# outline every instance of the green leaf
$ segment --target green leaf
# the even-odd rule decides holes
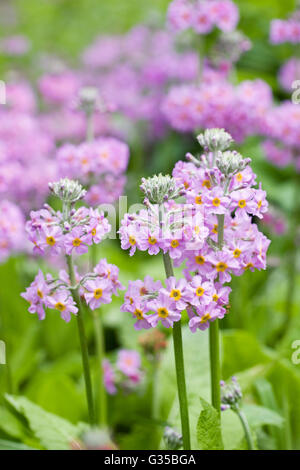
[[[266,425],[270,425],[278,427],[282,427],[284,423],[284,420],[280,414],[276,412],[265,407],[251,404],[246,404],[243,406],[243,410],[248,420],[249,426],[252,428],[257,428]]]
[[[10,437],[22,440],[23,435],[24,437],[25,430],[24,426],[22,424],[19,419],[10,412],[6,407],[2,406],[0,406],[0,429],[6,433]]]
[[[83,425],[75,426],[66,420],[44,410],[24,397],[17,397],[9,395],[5,395],[7,402],[17,411],[26,418],[32,431],[39,440],[43,447],[48,450],[69,450],[71,442],[75,440],[83,430]]]
[[[186,381],[188,400],[190,424],[191,431],[196,430],[200,410],[199,395],[209,402],[210,396],[210,375],[209,356],[208,331],[200,332],[192,334],[188,328],[183,328],[183,347],[184,353]],[[177,389],[173,345],[171,339],[169,344],[158,374],[158,379],[159,415],[161,419],[167,421],[169,425],[175,427],[180,433],[181,427],[179,405],[177,395]],[[234,413],[230,410],[221,416],[222,426],[222,431],[225,449],[234,449],[239,443],[243,434],[243,430],[239,420]],[[191,445],[192,449],[198,449],[197,436],[195,432],[191,432]]]
[[[0,450],[38,450],[33,448],[17,442],[6,440],[4,440],[0,439]]]
[[[224,445],[222,439],[221,423],[219,414],[215,408],[204,400],[205,399],[200,398],[203,409],[200,414],[199,419],[197,425],[197,437],[200,450],[224,450]]]

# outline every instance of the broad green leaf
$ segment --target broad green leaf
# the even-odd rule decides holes
[[[86,409],[85,404],[85,395],[79,391],[73,380],[66,375],[50,373],[51,372],[41,372],[31,382],[30,387],[26,392],[26,396],[36,404],[40,406],[47,411],[60,416],[74,423],[76,423],[84,418]]]
[[[219,414],[215,408],[204,400],[205,399],[200,398],[203,409],[200,414],[197,425],[197,437],[199,449],[204,450],[224,450],[224,445],[222,439],[221,423]]]
[[[269,409],[262,406],[255,405],[251,404],[246,404],[242,407],[246,416],[250,427],[254,429],[255,428],[266,425],[270,425],[278,427],[282,427],[284,423],[284,420],[281,415],[272,410]]]
[[[8,440],[4,440],[0,439],[0,450],[38,450],[21,443]]]
[[[4,406],[0,406],[0,430],[4,431],[7,435],[13,438],[19,439],[21,440],[24,435],[25,431],[25,429],[23,425],[19,419],[5,407]]]
[[[70,449],[71,442],[76,439],[84,428],[83,426],[75,426],[66,420],[44,410],[24,397],[17,397],[9,395],[6,395],[6,399],[13,408],[26,418],[29,424],[30,428],[38,439],[43,447],[48,450],[65,450]]]

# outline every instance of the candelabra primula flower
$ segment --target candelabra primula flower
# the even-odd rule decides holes
[[[184,211],[184,203],[173,200],[162,180],[160,189],[157,178],[147,180],[147,195],[151,194],[152,182],[159,197],[160,204],[151,204],[150,200],[145,201],[147,209],[141,211],[137,214],[127,214],[123,219],[120,231],[122,248],[126,249],[131,245],[133,250],[150,251],[144,242],[151,226],[151,238],[155,227],[155,245],[172,258],[176,267],[183,269],[181,280],[170,276],[166,281],[166,287],[151,281],[145,290],[143,281],[130,282],[121,310],[132,314],[137,320],[135,329],[156,327],[159,321],[166,327],[172,327],[174,322],[179,321],[184,310],[188,312],[190,330],[194,332],[199,329],[204,331],[216,318],[223,318],[226,313],[231,289],[227,284],[231,281],[232,275],[240,276],[246,271],[266,269],[266,253],[270,242],[259,230],[252,217],[262,218],[268,208],[265,191],[256,184],[256,177],[250,167],[250,159],[245,159],[236,152],[229,150],[233,139],[224,130],[213,129],[198,137],[198,141],[205,146],[204,153],[198,158],[188,154],[188,163],[179,162],[175,165],[172,185],[177,184],[180,189],[180,197],[188,201]],[[166,194],[164,199],[163,188]],[[162,217],[167,214],[166,220]]]
[[[56,211],[48,205],[38,211],[32,211],[27,226],[29,240],[34,243],[34,252],[43,255],[48,247],[51,252],[64,254],[68,263],[69,273],[61,268],[58,278],[54,279],[49,273],[46,277],[40,271],[31,285],[22,296],[30,303],[29,312],[38,314],[40,320],[45,319],[45,307],[60,311],[63,319],[68,322],[71,318],[71,313],[76,314],[78,310],[78,296],[88,304],[92,311],[102,304],[107,304],[111,302],[113,294],[117,295],[119,289],[123,288],[118,278],[119,270],[117,266],[107,263],[106,259],[101,259],[92,272],[82,275],[78,272],[77,267],[73,266],[72,257],[73,252],[79,255],[87,252],[89,247],[93,243],[99,243],[110,230],[110,226],[103,213],[96,209],[89,209],[85,207],[75,208],[75,203],[86,195],[80,183],[66,179],[50,184],[51,191],[62,200],[62,212]],[[70,262],[72,266],[72,274],[70,274]],[[79,294],[74,296],[74,290]]]
[[[96,279],[94,280],[88,280],[84,285],[84,291],[85,289],[84,297],[91,310],[94,310],[98,308],[103,304],[107,304],[111,302],[111,287],[109,281],[105,279]]]
[[[91,142],[85,142],[77,146],[69,144],[64,145],[57,151],[57,162],[60,175],[66,177],[80,179],[88,188],[86,199],[93,206],[108,202],[114,202],[122,194],[126,180],[124,173],[126,170],[129,158],[129,150],[127,145],[123,142],[114,138],[103,137]]]
[[[110,231],[110,225],[102,212],[97,209],[90,209],[83,207],[76,210],[72,209],[70,218],[66,221],[65,214],[59,211],[55,211],[49,206],[45,204],[44,209],[30,212],[30,219],[26,224],[26,229],[28,236],[34,247],[34,252],[42,254],[47,253],[53,254],[66,253],[68,256],[74,252],[79,255],[86,253],[90,245],[100,243]],[[51,185],[52,191],[64,198],[67,203],[74,204],[78,198],[83,197],[85,193],[80,190],[74,185],[70,188],[71,193],[65,194],[69,179],[64,179],[59,184]]]
[[[11,202],[3,199],[0,203],[0,263],[4,262],[11,254],[19,252],[25,248],[24,235],[25,218],[22,212],[18,206]]]
[[[192,27],[197,34],[209,34],[215,26],[222,31],[226,32],[233,31],[238,23],[239,17],[238,7],[230,0],[200,0],[195,2],[191,0],[174,0],[169,4],[168,15],[168,22],[170,27],[176,31],[182,31]]]
[[[116,362],[112,364],[108,359],[103,361],[104,381],[106,391],[111,395],[115,395],[120,388],[127,392],[132,391],[138,386],[142,379],[141,360],[140,354],[134,350],[127,350],[123,349],[118,351]]]

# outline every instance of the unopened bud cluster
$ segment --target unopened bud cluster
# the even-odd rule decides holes
[[[168,450],[176,450],[180,449],[183,445],[183,443],[182,436],[176,431],[172,428],[168,426],[167,426],[164,431],[164,439],[166,446]]]
[[[221,172],[226,176],[231,176],[235,174],[244,170],[249,163],[250,163],[251,159],[244,159],[241,154],[236,151],[229,151],[224,152],[219,152],[216,161],[216,165]]]
[[[57,182],[49,183],[49,188],[53,193],[54,195],[58,197],[61,201],[69,203],[74,203],[81,199],[86,195],[86,191],[79,182],[67,178],[63,178]]]
[[[184,188],[179,186],[176,182],[171,176],[159,174],[154,176],[150,178],[142,178],[142,183],[140,186],[140,188],[145,195],[148,201],[153,204],[161,204],[170,200],[178,198],[181,194]]]
[[[236,411],[242,398],[242,392],[236,378],[234,376],[231,378],[231,382],[227,383],[223,381],[221,381],[221,410],[223,411],[227,409],[231,409],[235,411]]]
[[[207,129],[203,134],[198,135],[197,139],[199,143],[204,149],[212,152],[219,151],[223,151],[228,149],[233,142],[232,136],[223,129]]]

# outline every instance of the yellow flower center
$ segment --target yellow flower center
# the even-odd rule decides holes
[[[196,290],[196,294],[199,298],[200,297],[204,294],[205,290],[204,291],[203,286],[202,288],[201,286],[197,288]]]
[[[219,262],[216,266],[216,270],[219,272],[224,272],[228,267],[228,265],[224,262]]]
[[[104,151],[100,152],[100,158],[103,159],[107,159],[108,157],[108,152],[107,151]]]
[[[56,303],[54,308],[62,312],[62,310],[63,312],[66,308],[65,304],[61,303],[62,302],[58,302]]]
[[[43,298],[43,294],[41,290],[38,289],[37,292],[38,297],[40,297],[42,299]]]
[[[51,246],[54,246],[56,242],[55,238],[53,236],[50,236],[46,237],[46,243]]]
[[[221,203],[220,199],[216,197],[216,198],[213,199],[212,204],[216,207],[218,207]]]
[[[130,236],[129,239],[129,241],[130,245],[134,246],[136,243],[136,239],[134,237]]]
[[[75,238],[72,243],[74,247],[78,247],[80,246],[82,242],[80,238]]]
[[[200,255],[195,257],[195,262],[200,265],[203,265],[205,262],[205,258],[202,256]]]
[[[254,267],[253,263],[249,262],[251,263],[248,263],[244,268],[244,270],[247,270],[253,267]]]
[[[186,190],[187,189],[189,188],[189,183],[188,182],[184,182],[184,186]]]
[[[94,290],[94,298],[97,299],[101,298],[103,294],[103,290],[100,288],[98,288]]]
[[[181,294],[180,290],[176,289],[173,289],[170,294],[170,297],[174,299],[176,301],[180,300],[181,296]]]
[[[195,226],[194,228],[194,232],[197,234],[201,233],[200,232],[200,227],[199,226]]]
[[[157,239],[153,237],[149,236],[148,239],[149,244],[151,245],[155,245],[157,243]]]
[[[134,314],[138,320],[142,320],[144,318],[143,313],[140,309],[136,309],[134,313]]]
[[[239,258],[242,252],[241,251],[241,250],[236,248],[233,252],[233,254],[235,258]]]
[[[179,241],[177,240],[172,240],[171,243],[172,248],[177,248],[179,245]]]
[[[195,199],[195,203],[199,205],[203,204],[202,203],[202,196],[197,196]]]
[[[213,301],[217,302],[219,298],[220,297],[216,294],[214,294],[212,298],[213,300]]]
[[[259,209],[260,209],[262,205],[262,201],[260,201],[262,200],[258,201],[257,205]]]
[[[242,182],[243,178],[243,175],[240,173],[239,172],[236,176],[236,180],[239,182]]]
[[[209,189],[211,188],[211,184],[210,180],[204,180],[202,183],[202,187],[205,187]]]
[[[93,228],[91,232],[92,236],[95,236],[96,234],[96,228]]]
[[[168,310],[166,308],[162,307],[160,309],[159,307],[157,312],[159,317],[163,318],[167,318],[169,314]]]
[[[204,323],[211,319],[211,315],[208,313],[206,313],[201,319],[201,323]]]
[[[244,208],[246,205],[246,201],[244,200],[240,200],[238,203],[238,204],[240,208]]]
[[[213,233],[217,234],[218,232],[218,224],[215,224],[212,230]]]
[[[147,291],[146,287],[143,286],[140,290],[140,295],[142,296],[148,294],[148,289]]]

